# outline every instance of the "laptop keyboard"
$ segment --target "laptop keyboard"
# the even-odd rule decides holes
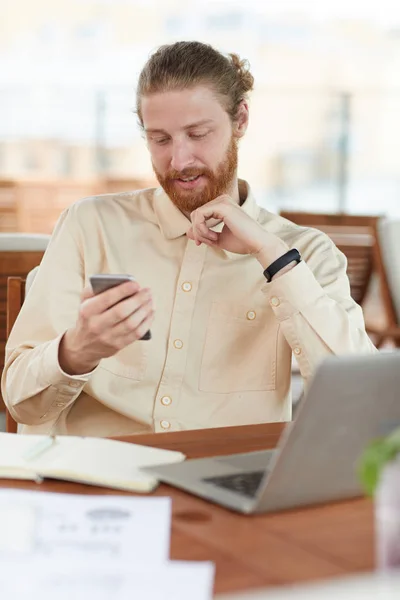
[[[265,474],[265,469],[260,471],[246,472],[233,474],[231,475],[203,478],[203,481],[234,492],[249,498],[254,498],[256,495]]]

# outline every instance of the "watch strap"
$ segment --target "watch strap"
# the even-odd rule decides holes
[[[274,276],[282,269],[295,260],[297,263],[301,262],[301,257],[299,251],[296,249],[291,249],[272,263],[268,268],[264,270],[264,275],[268,282],[270,282]]]

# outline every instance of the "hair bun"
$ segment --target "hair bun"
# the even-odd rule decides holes
[[[254,78],[250,71],[250,66],[248,60],[241,60],[237,54],[231,53],[229,54],[231,61],[232,65],[237,72],[239,78],[242,85],[243,91],[245,93],[253,90],[254,84]]]

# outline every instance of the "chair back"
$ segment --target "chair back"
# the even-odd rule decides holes
[[[349,279],[352,297],[358,304],[362,304],[366,296],[374,268],[374,251],[377,225],[381,216],[372,216],[340,214],[326,214],[299,212],[281,211],[279,215],[301,226],[313,227],[322,231],[328,235],[339,249],[343,252],[348,261],[347,272]]]
[[[8,277],[7,294],[7,325],[6,329],[7,337],[8,338],[22,306],[25,296],[25,279],[18,277]],[[17,433],[17,424],[6,407],[6,431],[10,433]]]
[[[397,347],[400,347],[400,236],[400,220],[382,219],[376,226],[375,262],[378,273],[381,293],[387,324],[386,333],[386,337],[392,338]],[[394,334],[392,337],[389,332]]]
[[[21,277],[25,279],[28,273],[41,262],[44,253],[50,238],[50,235],[11,233],[0,233],[0,374],[4,366],[5,348],[7,336],[7,283],[8,277]],[[4,404],[0,391],[0,411],[4,409]]]
[[[20,277],[9,277],[7,284],[7,340],[9,336],[20,311],[23,303],[39,269],[39,266],[35,266],[27,275],[26,280]],[[17,424],[12,417],[7,408],[6,409],[6,431],[12,433],[17,433]]]

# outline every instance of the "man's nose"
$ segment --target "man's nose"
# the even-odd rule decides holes
[[[190,147],[190,143],[183,141],[175,141],[172,146],[171,168],[175,170],[180,172],[187,168],[192,167],[194,163],[194,157]]]

